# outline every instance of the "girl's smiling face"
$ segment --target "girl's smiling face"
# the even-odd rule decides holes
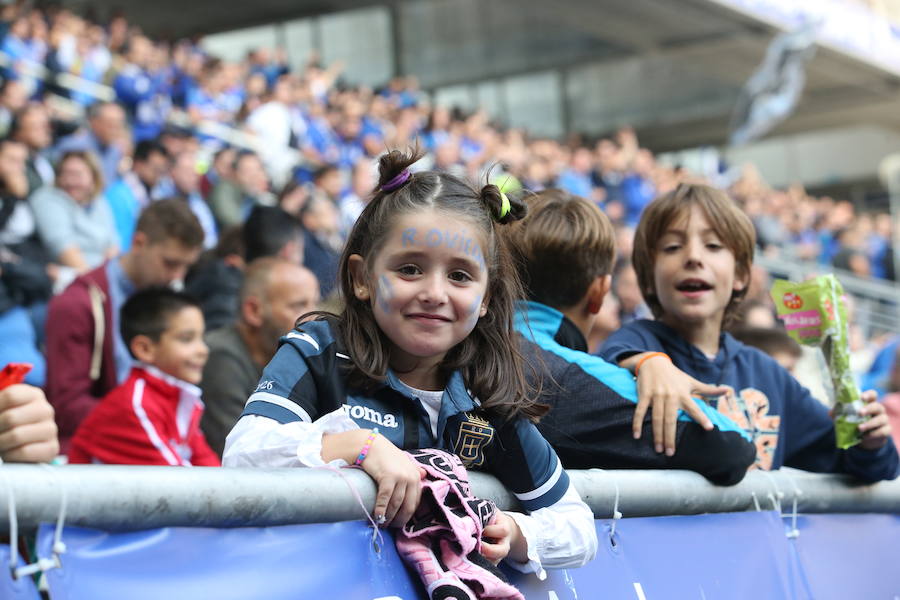
[[[447,352],[467,337],[487,310],[486,292],[488,284],[488,274],[484,255],[485,243],[476,227],[466,219],[429,209],[397,217],[383,245],[367,268],[364,257],[353,255],[350,259],[354,295],[360,300],[370,303],[376,322],[392,344],[390,363],[395,370],[402,371],[438,364]]]

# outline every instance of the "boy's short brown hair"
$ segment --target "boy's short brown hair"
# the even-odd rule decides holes
[[[184,246],[190,248],[197,248],[202,247],[204,239],[204,232],[197,218],[184,200],[177,198],[170,198],[153,202],[141,212],[136,225],[136,231],[144,234],[150,243],[158,243],[172,238]]]
[[[657,319],[665,313],[654,290],[654,270],[659,242],[672,224],[687,216],[692,206],[698,206],[705,214],[709,224],[723,245],[731,251],[735,259],[735,276],[749,282],[756,240],[754,227],[750,219],[724,191],[706,185],[698,184],[680,184],[676,189],[657,198],[647,206],[640,220],[634,236],[632,260],[644,299]],[[733,292],[732,297],[725,310],[723,325],[728,322],[747,292],[748,285],[741,290]]]
[[[599,276],[610,274],[615,256],[615,235],[610,221],[596,205],[585,199],[557,189],[550,189],[525,198],[529,211],[525,218],[507,226],[505,233],[517,262],[518,269],[529,299],[560,309],[569,308],[581,301],[593,281]]]

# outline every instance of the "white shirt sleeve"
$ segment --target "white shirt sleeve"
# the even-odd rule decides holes
[[[560,500],[548,507],[539,509],[527,515],[515,512],[506,513],[515,520],[527,542],[528,563],[520,563],[507,559],[507,564],[524,573],[535,573],[541,581],[547,577],[544,568],[576,568],[584,565],[593,559],[597,551],[598,543],[593,514],[589,507],[584,503],[571,481],[567,490]]]
[[[341,408],[311,423],[303,421],[282,424],[270,418],[256,415],[248,415],[241,418],[226,439],[223,460],[224,467],[317,467],[325,464],[321,457],[322,435],[358,429],[357,425]],[[570,481],[568,489],[556,503],[528,514],[508,512],[518,525],[527,543],[528,563],[506,560],[512,567],[524,573],[534,573],[541,579],[547,578],[544,568],[573,568],[582,566],[594,558],[598,544],[593,514]],[[336,467],[347,466],[345,460],[338,459],[327,463]]]
[[[227,437],[223,455],[223,467],[314,467],[326,464],[321,458],[322,444],[322,435],[359,429],[358,425],[340,408],[312,422],[301,421],[282,424],[267,417],[256,415],[248,415],[241,418]],[[337,458],[327,464],[338,467],[347,465],[346,461]]]

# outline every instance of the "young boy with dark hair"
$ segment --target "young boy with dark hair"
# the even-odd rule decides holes
[[[675,452],[675,413],[691,401],[690,396],[708,381],[733,389],[712,402],[718,411],[732,418],[752,437],[757,449],[756,467],[768,469],[790,466],[810,471],[847,473],[869,482],[897,476],[898,461],[885,411],[873,391],[861,394],[866,405],[861,411],[871,419],[859,425],[863,442],[847,450],[837,449],[833,424],[827,409],[772,358],[741,343],[722,330],[745,294],[749,283],[756,235],[749,219],[724,192],[704,185],[684,185],[658,198],[644,211],[634,237],[633,258],[642,293],[657,319],[633,321],[611,336],[601,349],[602,356],[636,372],[642,392],[638,416],[653,406],[655,429],[657,420],[664,419],[663,436],[656,435],[658,449]]]
[[[72,440],[68,462],[84,463],[201,466],[219,466],[219,459],[207,443],[199,427],[204,408],[198,387],[209,351],[203,339],[204,326],[202,314],[196,301],[184,294],[167,288],[150,288],[136,293],[125,302],[120,314],[121,334],[136,362],[126,381],[112,390],[82,422]]]
[[[524,339],[523,351],[535,375],[543,375],[540,400],[552,409],[537,425],[567,468],[666,468],[695,470],[717,484],[733,484],[741,480],[755,457],[755,450],[736,425],[699,401],[686,408],[690,416],[684,414],[677,424],[679,452],[671,456],[655,453],[648,431],[642,439],[633,438],[632,422],[638,395],[634,380],[630,372],[588,353],[586,340],[609,287],[614,256],[614,234],[609,220],[593,203],[559,190],[547,190],[528,199],[528,214],[523,220],[507,226],[505,234],[516,258],[529,300],[520,304],[515,326]],[[720,391],[711,386],[701,386],[700,393]]]

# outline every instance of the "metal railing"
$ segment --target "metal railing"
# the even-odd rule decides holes
[[[317,469],[256,469],[145,467],[78,465],[57,466],[8,464],[0,466],[0,531],[7,531],[10,497],[14,502],[19,530],[31,530],[41,522],[54,522],[65,503],[66,524],[113,530],[132,530],[174,526],[235,527],[357,520],[365,518],[352,486],[367,507],[374,506],[375,484],[362,470],[344,469],[339,473]],[[753,471],[740,483],[731,487],[714,486],[697,474],[684,471],[594,471],[569,471],[572,481],[597,518],[611,518],[618,494],[618,510],[629,517],[771,510],[783,502],[786,511],[796,498],[799,512],[810,513],[900,513],[900,480],[862,486],[845,476],[813,474],[788,469],[772,472]],[[470,473],[474,495],[494,500],[501,509],[516,509],[517,501],[495,478],[478,472]]]

